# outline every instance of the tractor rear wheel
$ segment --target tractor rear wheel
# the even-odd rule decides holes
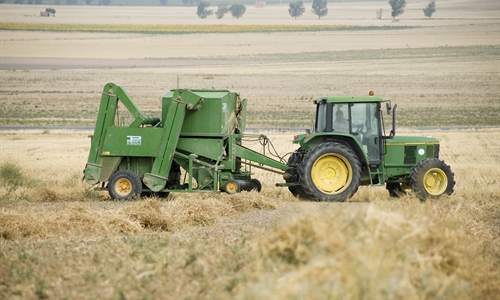
[[[360,184],[361,178],[361,166],[359,160],[353,151],[349,148],[339,143],[329,142],[318,145],[311,150],[305,155],[301,164],[300,173],[300,177],[303,189],[311,198],[320,201],[344,201],[356,193]]]
[[[290,174],[290,178],[285,181],[288,183],[295,183],[299,182],[299,173],[296,169],[296,165],[301,162],[300,161],[300,154],[297,152],[302,150],[302,148],[299,148],[298,150],[292,153],[288,160],[287,167],[288,165],[287,173]],[[310,199],[310,195],[306,194],[301,185],[296,185],[292,186],[287,187],[291,193],[296,197],[303,200]]]
[[[121,200],[129,200],[136,196],[140,196],[142,189],[142,183],[140,179],[134,172],[127,170],[123,170],[115,173],[111,176],[108,185],[108,192],[112,199]]]
[[[451,195],[454,191],[454,187],[455,183],[454,178],[454,173],[452,172],[450,167],[441,160],[435,158],[431,158],[420,161],[417,165],[414,166],[410,175],[410,185],[411,187],[418,197],[424,200],[428,198],[436,198],[444,194]]]

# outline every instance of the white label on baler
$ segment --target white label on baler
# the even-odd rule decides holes
[[[142,137],[140,136],[127,136],[127,145],[137,146],[141,146],[142,142]]]
[[[227,111],[227,103],[222,103],[222,110],[225,114]]]

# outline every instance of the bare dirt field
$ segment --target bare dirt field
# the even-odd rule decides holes
[[[259,8],[249,7],[242,19],[198,19],[194,7],[102,7],[58,6],[56,18],[37,17],[46,6],[0,4],[0,22],[79,24],[223,24],[232,25],[325,24],[359,26],[376,26],[380,28],[319,32],[156,34],[14,31],[0,30],[0,126],[47,126],[48,130],[12,132],[0,129],[0,299],[50,298],[279,299],[375,298],[384,299],[495,299],[500,285],[500,209],[500,154],[500,9],[498,1],[449,0],[437,2],[437,11],[431,20],[423,18],[422,9],[428,1],[410,1],[398,22],[391,22],[389,5],[384,1],[329,3],[329,14],[320,20],[310,13],[310,3],[306,3],[306,14],[296,20],[287,15],[288,4]],[[50,126],[93,126],[104,84],[111,81],[123,86],[142,110],[151,115],[159,115],[162,96],[175,87],[229,89],[248,99],[248,127],[310,127],[315,114],[312,100],[323,95],[365,95],[371,90],[398,105],[398,134],[431,135],[441,140],[441,156],[452,168],[457,182],[454,195],[422,203],[414,195],[392,200],[383,187],[364,187],[347,203],[300,202],[285,189],[273,187],[281,176],[258,170],[255,175],[265,184],[261,193],[191,195],[178,194],[166,199],[151,198],[128,202],[115,202],[80,181],[90,146],[89,132],[50,130]],[[267,133],[281,155],[297,148],[290,142],[294,133]],[[415,130],[424,126],[466,128],[462,130]],[[375,11],[383,7],[383,20],[375,19]]]

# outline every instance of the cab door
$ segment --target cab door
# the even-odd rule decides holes
[[[352,103],[350,109],[350,115],[349,120],[351,133],[359,140],[363,147],[363,151],[366,153],[371,165],[378,165],[382,160],[382,150],[381,131],[379,119],[379,114],[378,103]]]

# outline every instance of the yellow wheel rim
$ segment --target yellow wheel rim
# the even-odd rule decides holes
[[[237,193],[238,187],[238,186],[237,182],[231,181],[226,184],[226,192],[230,194],[232,194]]]
[[[352,181],[352,169],[351,165],[347,159],[341,155],[332,153],[328,153],[318,158],[314,163],[311,170],[312,183],[323,193],[331,195],[339,194],[349,187]]]
[[[448,179],[444,171],[438,168],[432,168],[425,173],[424,178],[424,187],[428,193],[434,196],[440,195],[444,193],[448,185]]]
[[[132,190],[132,182],[126,178],[121,178],[117,180],[114,186],[114,189],[119,196],[126,196],[130,194]]]

